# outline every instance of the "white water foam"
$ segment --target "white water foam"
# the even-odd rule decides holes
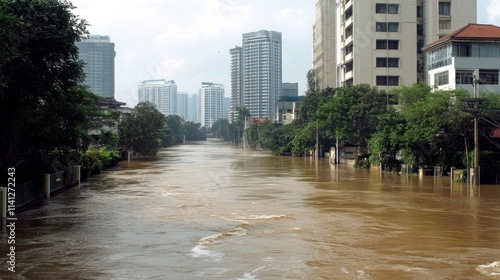
[[[286,217],[286,215],[282,214],[280,215],[252,215],[248,216],[240,217],[237,219],[246,220],[266,220],[277,219]]]
[[[223,233],[216,234],[201,238],[197,246],[191,249],[191,256],[198,258],[202,257],[216,259],[214,260],[219,261],[223,259],[224,254],[220,252],[211,251],[206,249],[207,247],[215,245],[220,243],[219,239],[230,236],[241,236],[246,235],[246,230],[240,227],[238,227]]]
[[[223,256],[223,254],[224,253],[207,250],[206,250],[204,246],[198,245],[191,249],[191,256],[195,258],[210,258],[216,260],[214,261],[218,261],[222,260]]]
[[[260,279],[254,274],[257,272],[267,267],[264,266],[262,266],[258,268],[253,270],[250,272],[244,273],[243,277],[241,278],[237,278],[237,280],[253,280]]]
[[[475,269],[484,275],[489,276],[500,276],[500,261],[495,261],[495,262],[484,265],[480,265]]]

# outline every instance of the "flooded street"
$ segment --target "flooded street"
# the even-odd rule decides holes
[[[156,159],[122,162],[118,168],[93,177],[81,185],[48,200],[38,207],[18,215],[16,226],[16,273],[8,272],[4,263],[0,278],[6,279],[500,279],[500,186],[483,186],[471,190],[462,185],[451,186],[448,178],[404,176],[330,165],[325,158],[317,162],[307,158],[275,157],[266,152],[242,150],[218,141],[207,141],[173,147],[160,152]],[[4,226],[1,232],[3,261],[7,259],[7,232]]]

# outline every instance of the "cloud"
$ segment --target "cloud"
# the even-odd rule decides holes
[[[488,21],[492,23],[493,24],[500,25],[500,0],[491,0],[489,4],[488,5],[487,11],[488,15]]]

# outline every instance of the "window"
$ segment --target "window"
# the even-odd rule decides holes
[[[353,35],[353,27],[351,26],[348,28],[347,28],[345,32],[346,32],[345,35],[346,39],[347,39]]]
[[[399,49],[399,40],[388,40],[388,49]]]
[[[481,70],[480,68],[479,73],[479,78],[480,84],[493,85],[498,85],[499,83],[499,70]]]
[[[424,34],[424,28],[422,24],[417,24],[417,35],[419,36],[423,36]]]
[[[399,67],[399,58],[388,58],[388,67],[395,68]]]
[[[398,32],[399,30],[399,23],[395,22],[389,22],[388,25],[388,31],[391,32]]]
[[[385,22],[376,22],[376,32],[387,32],[387,23]]]
[[[376,49],[390,49],[395,50],[399,49],[399,40],[388,40],[378,39],[380,40],[376,40]]]
[[[381,57],[377,57],[376,60],[376,67],[388,67],[395,68],[399,67],[399,58],[391,58]]]
[[[376,40],[376,49],[387,49],[388,44],[388,40]]]
[[[353,69],[353,63],[351,60],[351,62],[346,64],[346,68],[345,69],[346,73],[352,71]]]
[[[440,20],[439,23],[439,28],[442,29],[451,29],[451,20]]]
[[[398,14],[399,6],[399,4],[388,4],[388,9],[387,7],[388,14]]]
[[[422,18],[423,16],[423,6],[417,6],[417,16],[418,18]]]
[[[387,4],[381,4],[377,3],[376,6],[376,13],[386,14],[387,12]]]
[[[423,50],[422,50],[424,46],[423,40],[419,40],[417,43],[417,53],[423,53]]]
[[[351,44],[345,47],[345,55],[347,55],[353,52],[353,44]]]
[[[399,4],[393,4],[377,3],[376,6],[376,13],[379,14],[398,14],[399,12]]]
[[[387,67],[387,58],[383,57],[384,58],[378,57],[376,59],[376,67]]]
[[[353,11],[352,5],[351,7],[346,10],[345,13],[345,20],[346,20],[352,17]]]
[[[449,71],[443,71],[445,72],[436,73],[434,79],[435,85],[439,86],[444,85],[450,84],[449,83]]]
[[[439,15],[443,15],[448,16],[450,15],[451,7],[451,3],[449,2],[439,2]]]
[[[376,76],[376,85],[381,86],[399,86],[399,76]]]
[[[474,79],[473,72],[472,70],[456,70],[456,84],[473,84]]]

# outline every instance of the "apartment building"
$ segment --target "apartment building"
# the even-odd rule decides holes
[[[158,111],[165,115],[170,115],[176,113],[177,103],[177,87],[176,82],[172,80],[168,81],[164,79],[160,79],[156,80],[146,80],[141,83],[138,87],[138,98],[139,102],[149,102],[153,104]]]
[[[500,27],[487,24],[469,24],[461,28],[426,46],[424,50],[428,55],[428,76],[429,84],[443,90],[460,89],[465,89],[471,93],[473,92],[475,82],[477,91],[500,92],[500,84],[499,80],[500,72]]]
[[[315,45],[314,49],[315,67],[317,82],[319,89],[334,85],[342,86],[365,83],[387,90],[403,85],[407,85],[422,81],[426,82],[427,72],[425,55],[422,50],[424,46],[469,23],[477,23],[477,0],[471,0],[361,0],[345,0],[333,1],[319,0],[317,6],[318,14],[314,32]],[[334,14],[332,6],[336,1]],[[335,71],[330,70],[334,63]],[[330,26],[333,21],[334,27]],[[333,49],[330,44],[334,45]]]

